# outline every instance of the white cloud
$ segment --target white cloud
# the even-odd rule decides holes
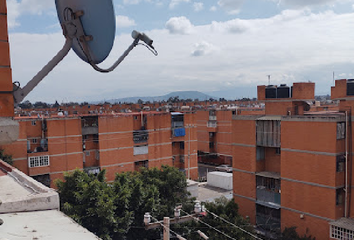
[[[194,45],[194,49],[191,54],[193,56],[198,57],[211,54],[216,48],[211,44],[206,41],[201,41],[203,42],[197,43]]]
[[[279,7],[280,6],[284,5],[282,6],[297,8],[303,8],[316,6],[327,5],[332,5],[332,6],[336,4],[345,2],[349,2],[352,0],[310,0],[312,1],[306,0],[275,0],[278,1],[278,2]]]
[[[217,7],[216,6],[212,6],[211,8],[210,6],[210,11],[214,12],[217,11]]]
[[[242,5],[244,2],[244,0],[219,0],[218,3],[218,5],[224,9],[230,14],[238,14]]]
[[[178,5],[181,3],[187,3],[191,1],[189,0],[171,0],[170,5],[169,3],[169,8],[172,9],[173,9]]]
[[[15,27],[20,25],[20,24],[17,19],[20,15],[20,4],[15,0],[7,0],[7,7],[8,25],[9,29],[11,29]]]
[[[20,1],[14,0],[7,0],[8,22],[9,29],[11,29],[21,25],[18,19],[22,14],[42,15],[42,14],[46,13],[47,14],[53,14],[55,7],[54,1],[32,0],[23,0],[19,2]]]
[[[32,0],[22,0],[20,4],[20,8],[22,13],[39,14],[39,15],[44,13],[48,11],[49,10],[54,10],[55,6],[54,1],[33,0]]]
[[[139,3],[140,3],[141,0],[123,0],[123,3],[127,5],[135,5]]]
[[[194,7],[194,11],[198,12],[203,10],[204,8],[204,4],[201,2],[194,2],[193,7]]]
[[[190,20],[183,16],[179,17],[175,17],[171,18],[167,21],[165,26],[169,31],[172,34],[189,34],[193,31],[193,27],[195,27],[191,24]]]
[[[116,17],[116,24],[117,28],[124,28],[134,26],[136,25],[135,21],[126,16],[119,15],[117,16]]]
[[[72,51],[33,91],[27,98],[31,101],[61,101],[65,98],[69,101],[97,100],[131,96],[162,95],[175,90],[191,90],[208,91],[234,87],[250,86],[254,89],[261,84],[267,84],[267,75],[271,74],[272,84],[311,80],[316,82],[316,90],[329,93],[333,71],[339,74],[347,72],[347,76],[353,76],[354,33],[352,29],[354,14],[338,14],[329,11],[316,14],[305,11],[291,10],[270,18],[242,20],[237,19],[200,26],[193,26],[186,17],[171,18],[165,29],[144,32],[153,40],[159,56],[155,57],[145,48],[137,46],[114,72],[107,74],[97,73],[87,64],[80,60]],[[10,33],[11,57],[14,81],[20,81],[22,86],[44,66],[62,47],[65,40],[59,31],[55,34],[28,34]],[[102,65],[106,67],[112,64],[132,42],[130,34],[123,34],[116,37],[115,45],[109,57]],[[242,29],[243,25],[243,30],[235,33],[235,29]],[[200,57],[191,57],[196,54]]]

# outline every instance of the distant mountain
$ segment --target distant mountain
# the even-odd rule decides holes
[[[211,98],[217,99],[215,97],[208,95],[198,91],[175,91],[177,92],[172,92],[168,94],[162,96],[146,97],[132,97],[115,99],[107,100],[105,101],[111,103],[125,102],[129,102],[136,103],[140,99],[145,102],[148,101],[152,102],[155,101],[166,101],[170,98],[178,97],[181,100],[191,99],[193,100],[197,99],[201,101],[207,100]]]

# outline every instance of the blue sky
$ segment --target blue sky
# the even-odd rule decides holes
[[[102,65],[106,67],[113,63],[131,43],[130,33],[134,29],[145,32],[154,40],[154,44],[160,55],[155,57],[144,48],[138,46],[112,74],[97,74],[92,68],[83,62],[72,52],[68,55],[26,99],[33,101],[61,102],[98,100],[134,96],[158,96],[174,91],[196,90],[219,96],[230,98],[256,96],[256,86],[268,83],[267,75],[271,75],[271,84],[311,81],[316,83],[316,94],[328,94],[333,83],[332,75],[335,71],[335,78],[354,78],[354,37],[353,29],[354,15],[353,11],[354,0],[211,0],[205,1],[183,0],[113,0],[117,22],[116,40],[111,54]],[[61,49],[64,39],[57,19],[54,0],[7,0],[11,58],[14,81],[20,81],[22,86]]]

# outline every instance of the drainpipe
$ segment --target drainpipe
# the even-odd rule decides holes
[[[348,200],[347,201],[348,195],[348,113],[349,112],[345,111],[345,122],[346,120],[345,127],[345,162],[346,160],[345,165],[345,212],[344,217],[347,218]]]

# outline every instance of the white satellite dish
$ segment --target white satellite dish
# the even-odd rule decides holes
[[[102,69],[96,65],[100,63],[106,59],[112,49],[115,36],[115,15],[112,0],[55,0],[59,20],[61,24],[66,41],[63,47],[51,61],[29,81],[25,87],[21,88],[19,82],[14,82],[14,92],[13,92],[15,104],[20,103],[39,83],[69,52],[71,47],[79,57],[90,64],[96,70],[102,72],[110,72],[114,70],[134,48],[139,44],[145,45],[155,56],[157,52],[152,45],[153,41],[143,33],[138,32],[134,30],[132,33],[133,42],[118,60],[108,69]],[[145,43],[138,43],[142,41]]]

